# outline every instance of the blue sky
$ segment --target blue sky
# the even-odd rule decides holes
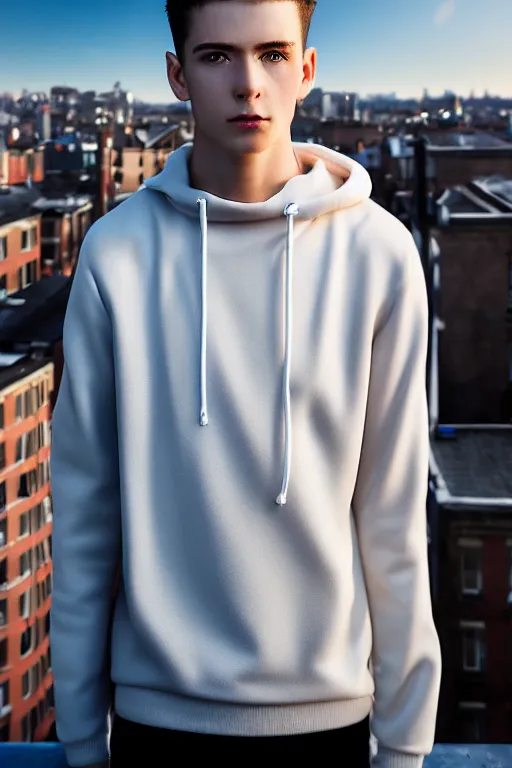
[[[512,0],[318,0],[309,42],[319,50],[319,66],[316,84],[324,89],[357,91],[361,94],[396,91],[399,96],[420,95],[425,86],[433,93],[441,93],[447,88],[466,96],[472,88],[480,95],[485,89],[512,98]],[[24,88],[49,91],[51,85],[68,85],[84,90],[108,90],[117,79],[139,99],[173,101],[165,76],[165,51],[173,49],[164,9],[165,0],[89,0],[85,3],[68,0],[25,0],[21,6],[15,2],[2,3],[0,14],[0,90],[18,93]]]

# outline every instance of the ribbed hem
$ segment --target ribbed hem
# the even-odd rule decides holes
[[[73,768],[79,768],[101,762],[108,761],[109,757],[108,742],[107,733],[100,736],[90,739],[78,742],[64,743],[64,747],[67,763]]]
[[[123,718],[146,725],[162,728],[218,735],[243,736],[274,736],[300,734],[335,729],[351,725],[361,721],[369,714],[372,707],[372,696],[352,700],[280,705],[257,705],[235,704],[186,697],[168,693],[117,685],[115,710]]]
[[[377,755],[373,759],[372,764],[372,768],[421,768],[424,764],[424,757],[420,756],[412,755],[384,748],[379,748]]]

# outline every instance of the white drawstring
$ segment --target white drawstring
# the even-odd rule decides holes
[[[290,391],[290,377],[292,346],[292,323],[293,319],[292,304],[293,260],[294,230],[294,217],[299,214],[299,208],[297,204],[292,203],[286,206],[284,213],[287,218],[286,268],[285,309],[285,353],[283,373],[283,401],[285,436],[283,479],[281,492],[275,502],[280,506],[286,505],[291,470],[292,446],[291,402]]]
[[[285,342],[282,388],[285,445],[284,449],[283,478],[281,491],[275,502],[280,506],[286,505],[291,471],[292,449],[292,431],[290,382],[292,347],[293,297],[293,257],[294,235],[294,217],[299,214],[299,206],[292,202],[284,209],[284,214],[287,218],[286,265],[284,308]],[[205,427],[208,423],[207,392],[207,286],[207,206],[206,199],[200,197],[197,201],[199,207],[201,235],[201,261],[202,265],[201,284],[201,362],[200,379],[201,393],[200,416],[200,425]]]
[[[200,381],[201,393],[200,416],[200,425],[205,427],[208,423],[207,392],[207,374],[206,370],[207,360],[207,220],[206,199],[201,198],[197,200],[199,206],[201,235],[201,259],[202,265],[201,288],[201,360]]]

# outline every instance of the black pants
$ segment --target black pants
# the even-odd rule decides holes
[[[220,736],[162,729],[134,723],[115,715],[111,739],[111,768],[132,768],[136,765],[142,765],[146,768],[167,768],[167,766],[185,764],[194,765],[194,757],[200,763],[213,764],[217,759],[227,765],[257,764],[257,760],[268,760],[267,766],[274,767],[273,759],[281,758],[297,760],[297,765],[305,765],[307,760],[311,766],[332,764],[342,768],[370,768],[369,717],[357,724],[340,729],[300,735],[269,737],[242,737]]]

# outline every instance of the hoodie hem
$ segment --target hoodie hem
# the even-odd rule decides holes
[[[424,765],[424,756],[420,755],[413,755],[389,749],[381,748],[378,752],[372,763],[372,768],[422,768]]]
[[[280,705],[253,705],[229,703],[192,698],[169,693],[126,686],[117,686],[115,710],[123,718],[145,725],[161,728],[216,735],[241,736],[276,736],[300,734],[335,729],[352,725],[369,716],[373,703],[371,696],[348,700]]]
[[[87,740],[76,742],[63,743],[64,749],[68,765],[74,768],[78,768],[108,761],[109,756],[108,741],[108,735],[105,733]]]

